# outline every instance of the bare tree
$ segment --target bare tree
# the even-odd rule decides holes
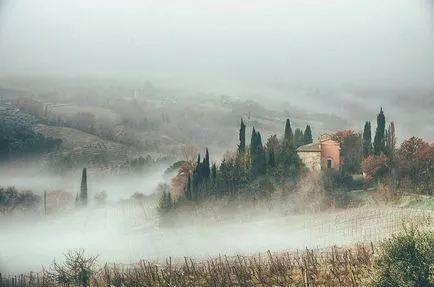
[[[197,147],[192,144],[186,144],[181,147],[181,153],[183,157],[186,161],[194,161],[198,153],[198,151]]]
[[[97,260],[98,256],[90,256],[86,255],[83,249],[75,251],[69,251],[65,256],[65,261],[61,264],[54,260],[51,266],[47,269],[44,268],[44,275],[52,281],[63,286],[67,286],[71,285],[85,287],[89,286],[89,283],[93,276],[96,272],[97,268]]]

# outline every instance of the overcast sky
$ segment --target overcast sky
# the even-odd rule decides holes
[[[434,74],[434,35],[433,6],[431,0],[250,0],[144,0],[140,1],[124,0],[0,0],[0,74],[33,74],[90,75],[159,75],[169,77],[246,77],[290,81],[344,83],[356,83],[385,82],[397,84],[432,84]]]

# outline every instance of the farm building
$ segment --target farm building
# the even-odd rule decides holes
[[[313,143],[301,146],[297,149],[297,153],[307,168],[311,170],[318,171],[329,168],[337,170],[340,168],[340,146],[338,142],[331,139],[330,135],[322,135],[319,140]]]

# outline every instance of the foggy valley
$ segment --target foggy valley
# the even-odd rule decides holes
[[[431,286],[434,252],[434,2],[430,0],[345,1],[297,0],[213,1],[110,1],[0,0],[0,286],[361,286]],[[401,238],[415,241],[427,269],[414,281],[402,275],[389,276],[378,255],[407,266],[406,258],[387,253]],[[68,251],[75,264],[55,265],[68,260]],[[94,265],[90,256],[98,256]]]

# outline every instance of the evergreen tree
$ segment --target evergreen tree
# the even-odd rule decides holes
[[[239,132],[239,138],[240,142],[238,146],[238,150],[241,154],[242,153],[245,151],[245,131],[246,127],[243,121],[243,119],[241,119],[241,124]]]
[[[256,131],[254,127],[253,126],[252,130],[250,146],[250,154],[253,155],[255,151],[257,145],[256,140]]]
[[[274,150],[269,150],[268,163],[268,165],[272,168],[274,168],[276,164],[275,159],[275,157]]]
[[[372,147],[371,128],[371,123],[368,121],[365,122],[365,123],[363,135],[363,154],[364,158],[367,158],[372,152]]]
[[[294,138],[295,148],[297,148],[302,145],[304,144],[304,138],[303,131],[301,129],[297,128],[294,133]]]
[[[264,147],[263,147],[260,133],[253,130],[252,135],[251,147],[252,175],[255,177],[266,173],[266,160]]]
[[[288,145],[292,145],[294,144],[293,141],[294,135],[291,128],[290,120],[288,118],[286,121],[285,127],[284,140]]]
[[[88,202],[88,197],[87,178],[87,169],[85,168],[83,168],[82,175],[81,183],[80,200],[80,206],[87,206]]]
[[[396,141],[395,126],[393,120],[389,125],[387,132],[386,141],[386,151],[388,155],[392,154],[396,147]]]
[[[307,125],[304,132],[304,144],[309,144],[313,142],[313,139],[310,125]]]
[[[199,152],[198,154],[197,163],[196,165],[195,172],[198,173],[198,174],[200,177],[202,172],[201,168],[202,170],[201,158]]]
[[[204,160],[202,170],[203,168],[203,176],[207,181],[210,177],[211,173],[210,169],[209,154],[208,148],[206,148],[206,154]]]
[[[211,172],[212,176],[213,183],[216,183],[217,173],[217,168],[215,163],[213,163]]]
[[[200,175],[197,170],[193,174],[193,178],[192,183],[193,181],[191,192],[191,196],[192,200],[197,200],[200,190]]]
[[[380,112],[377,117],[377,124],[373,147],[374,149],[374,154],[376,155],[380,155],[380,153],[385,151],[385,117],[382,108],[380,108]]]
[[[163,191],[163,192],[160,199],[159,206],[160,210],[163,211],[168,211],[174,208],[174,202],[172,199],[171,193],[169,192]]]

